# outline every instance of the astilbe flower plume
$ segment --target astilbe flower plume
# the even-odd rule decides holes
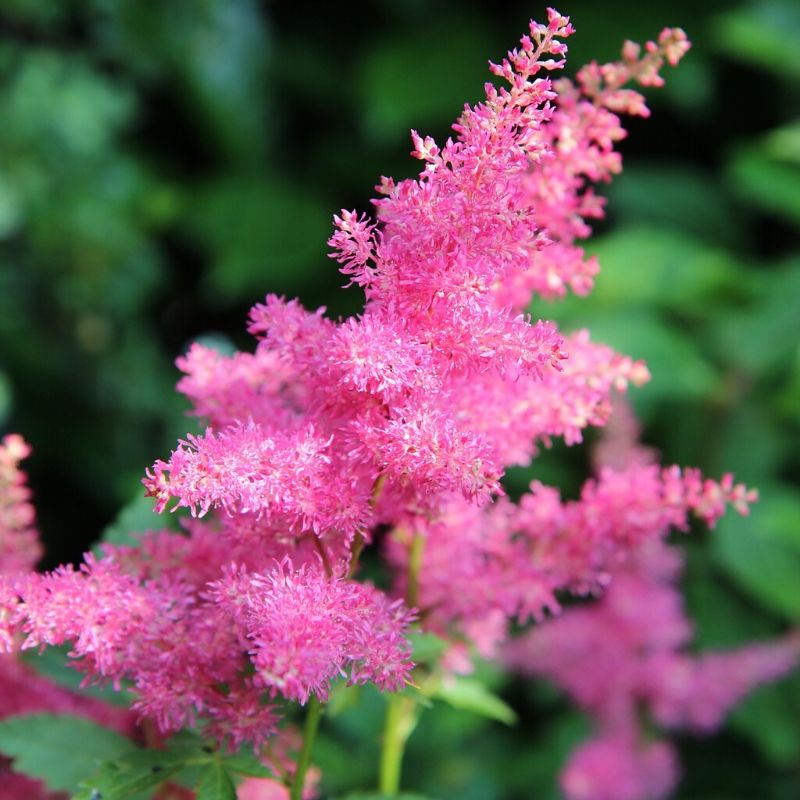
[[[155,462],[143,481],[158,510],[190,509],[181,531],[149,530],[134,546],[106,545],[78,567],[16,577],[0,586],[5,644],[32,648],[69,643],[72,664],[92,679],[132,688],[136,711],[167,732],[203,722],[203,733],[235,746],[250,742],[263,755],[262,744],[277,730],[283,701],[325,700],[337,678],[395,691],[411,680],[411,651],[406,635],[419,607],[419,625],[452,640],[454,653],[466,640],[488,655],[496,652],[512,620],[522,622],[559,611],[559,593],[598,594],[619,578],[624,592],[632,554],[658,547],[671,528],[685,530],[692,515],[712,525],[729,503],[743,513],[754,495],[727,476],[717,483],[694,471],[639,462],[587,482],[578,500],[563,502],[556,490],[535,482],[517,504],[503,497],[501,478],[510,465],[527,465],[555,436],[576,445],[587,427],[608,422],[612,395],[647,381],[647,366],[592,340],[586,330],[563,336],[550,321],[532,321],[525,311],[531,299],[589,293],[600,265],[577,246],[604,209],[592,186],[620,172],[621,113],[647,115],[642,96],[626,85],[658,86],[664,61],[674,65],[689,47],[682,30],[668,29],[643,49],[626,42],[621,61],[585,67],[574,82],[549,76],[563,66],[571,23],[551,8],[546,25],[533,22],[518,48],[490,70],[505,86],[485,85],[485,101],[464,109],[444,144],[412,131],[413,156],[423,163],[417,179],[380,181],[374,217],[345,209],[336,216],[329,244],[342,272],[367,298],[362,314],[338,321],[272,294],[250,312],[249,332],[258,340],[254,352],[224,355],[197,344],[178,360],[181,390],[208,427],[183,439],[169,457]],[[390,593],[355,580],[361,548],[386,531],[384,552],[397,578]],[[658,787],[672,783],[670,752],[658,746],[628,759],[623,771],[636,786],[644,762]],[[663,721],[683,722],[688,706],[677,695],[719,667],[693,672],[657,713]],[[604,740],[583,761],[602,765],[620,737]],[[748,675],[765,676],[757,657]],[[734,700],[731,694],[715,701],[720,709]]]
[[[680,775],[676,753],[666,741],[651,741],[640,722],[643,708],[661,728],[710,733],[722,724],[726,712],[758,685],[779,678],[794,667],[800,656],[800,637],[796,634],[771,642],[747,645],[738,649],[690,654],[685,649],[692,637],[692,627],[683,610],[681,596],[676,585],[682,560],[678,550],[651,542],[614,575],[603,597],[592,606],[571,608],[506,646],[504,657],[507,663],[529,676],[546,677],[567,692],[596,722],[595,736],[574,751],[562,774],[562,787],[568,800],[656,800],[669,796]]]
[[[259,340],[254,354],[224,356],[197,344],[177,362],[184,375],[179,386],[210,426],[200,435],[189,434],[166,461],[157,460],[144,482],[159,511],[171,505],[214,520],[188,524],[184,533],[150,532],[136,549],[106,546],[102,557],[16,582],[5,603],[8,626],[23,636],[25,648],[70,643],[74,664],[91,678],[132,685],[138,709],[168,732],[204,716],[210,732],[232,740],[260,742],[276,728],[272,700],[324,697],[335,675],[397,689],[409,678],[409,652],[403,632],[412,617],[382,593],[346,577],[378,525],[429,532],[430,543],[418,601],[437,605],[439,618],[477,630],[486,618],[526,617],[554,607],[557,589],[594,587],[628,539],[616,530],[597,529],[581,540],[581,515],[563,511],[539,488],[518,508],[504,502],[481,510],[501,490],[500,478],[509,464],[524,464],[556,435],[577,443],[585,427],[606,422],[611,392],[647,380],[647,368],[578,333],[566,339],[548,321],[532,323],[523,311],[533,291],[550,298],[566,288],[587,292],[596,268],[574,244],[601,210],[588,185],[619,171],[614,145],[623,133],[616,111],[643,111],[621,85],[629,79],[653,85],[664,56],[675,62],[685,36],[670,31],[640,59],[628,46],[622,63],[602,68],[603,82],[553,83],[548,75],[563,66],[570,21],[552,10],[493,71],[508,87],[486,84],[486,101],[465,109],[444,145],[412,132],[413,155],[424,163],[418,179],[381,181],[374,220],[350,210],[337,215],[330,244],[343,272],[368,298],[363,313],[339,323],[272,294],[251,311],[249,331]],[[481,600],[456,609],[435,598],[449,579],[477,572],[487,526],[495,560]],[[531,536],[524,518],[537,503],[552,510],[551,528],[568,527],[571,536]],[[446,558],[449,520],[470,520],[470,545]],[[681,494],[653,535],[660,535],[692,506]],[[652,475],[654,504],[667,477]],[[673,475],[671,489],[689,492],[687,480]],[[390,556],[403,572],[403,555]],[[317,645],[312,630],[327,632]]]
[[[2,623],[4,649],[10,651],[0,655],[0,719],[38,712],[67,713],[84,717],[127,735],[134,735],[133,718],[126,710],[69,690],[40,675],[21,659],[12,627],[6,618]],[[0,442],[0,592],[12,604],[16,602],[12,584],[34,567],[42,553],[36,526],[35,512],[25,474],[20,468],[20,462],[31,454],[31,448],[19,435],[10,434]],[[55,800],[63,795],[49,792],[41,783],[13,771],[7,760],[0,756],[0,780],[3,796],[9,800]]]
[[[725,651],[688,652],[694,629],[684,610],[678,583],[683,565],[682,552],[658,539],[638,537],[631,542],[625,562],[611,561],[608,585],[599,602],[571,608],[504,646],[503,661],[526,675],[547,678],[568,693],[595,721],[595,735],[575,749],[561,774],[561,785],[567,800],[660,800],[669,796],[679,780],[680,771],[676,751],[667,740],[654,739],[642,720],[645,709],[654,723],[667,730],[684,728],[699,733],[710,733],[721,725],[727,712],[756,686],[784,676],[800,661],[800,631],[781,638]],[[637,489],[637,482],[628,479],[632,473],[647,469],[655,454],[637,442],[637,422],[625,405],[618,405],[620,419],[596,449],[601,475],[596,487],[607,481]],[[724,495],[744,511],[743,503],[755,498],[726,479],[720,486],[693,481],[682,501],[712,522],[720,513]],[[632,496],[627,513],[638,528],[658,523]],[[620,525],[619,511],[610,508],[602,524]],[[680,514],[675,503],[681,493],[669,492],[673,509]],[[611,456],[616,466],[608,466],[604,459]]]

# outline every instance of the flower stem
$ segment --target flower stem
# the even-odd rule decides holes
[[[380,793],[387,796],[397,795],[399,791],[403,756],[406,743],[417,722],[417,716],[415,708],[416,703],[413,698],[395,693],[389,698],[387,707],[380,763],[379,788]]]
[[[355,575],[361,553],[366,543],[366,538],[363,531],[356,533],[352,546],[351,555],[347,576],[351,578]],[[381,495],[386,481],[386,475],[381,473],[376,480],[373,486],[369,504],[370,510],[373,510]]]
[[[419,575],[422,564],[425,540],[418,532],[413,535],[410,547],[406,597],[406,603],[409,608],[417,608],[419,599]]]
[[[316,697],[312,695],[309,700],[303,733],[303,743],[298,759],[295,773],[290,788],[290,800],[302,800],[305,777],[311,762],[311,755],[316,734],[323,711],[323,706]]]

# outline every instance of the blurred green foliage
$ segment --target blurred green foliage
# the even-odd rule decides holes
[[[359,293],[337,291],[343,281],[325,256],[330,214],[342,207],[365,209],[379,175],[410,176],[408,128],[442,137],[464,102],[480,98],[487,57],[497,58],[522,34],[528,17],[545,11],[516,1],[497,8],[471,1],[297,5],[238,0],[145,3],[134,0],[4,0],[0,10],[0,428],[21,431],[36,448],[30,467],[51,562],[75,558],[138,492],[142,470],[191,426],[175,393],[172,360],[195,336],[217,335],[243,346],[245,310],[269,290],[297,296],[336,315],[358,309]],[[613,58],[623,38],[651,38],[666,24],[683,24],[696,46],[653,101],[653,119],[632,123],[624,173],[609,190],[609,220],[589,246],[604,266],[592,298],[534,305],[534,314],[557,319],[565,328],[590,327],[594,337],[649,362],[654,380],[632,396],[648,439],[668,461],[700,466],[714,475],[729,469],[762,491],[762,500],[749,519],[726,518],[714,533],[683,538],[690,555],[685,584],[701,647],[731,645],[779,631],[800,621],[800,113],[800,6],[793,0],[631,3],[576,0],[559,10],[571,14],[579,33],[570,45],[573,69],[588,58]],[[586,734],[587,722],[552,691],[487,672],[487,681],[521,716],[511,728],[437,699],[423,716],[409,746],[403,785],[441,799],[557,798],[555,776],[570,748]],[[714,740],[681,740],[686,773],[678,798],[786,800],[800,796],[800,675],[752,696]],[[325,720],[317,752],[325,790],[339,797],[373,783],[384,700],[362,688]],[[535,474],[573,491],[588,469],[584,449],[553,448],[530,470],[508,476],[512,490]],[[118,520],[113,534],[122,537],[141,511],[136,505]]]

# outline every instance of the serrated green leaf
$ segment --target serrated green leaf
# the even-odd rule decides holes
[[[499,697],[493,693],[480,681],[470,678],[458,677],[451,681],[444,682],[438,686],[432,695],[436,699],[441,700],[456,708],[464,710],[511,725],[516,722],[517,716],[513,709]]]
[[[53,791],[74,791],[81,779],[95,770],[100,762],[115,758],[131,748],[130,740],[118,733],[77,716],[41,713],[10,718],[0,721],[0,752],[14,760],[14,768],[18,771],[39,779]]]
[[[106,761],[95,774],[80,781],[80,790],[73,800],[94,800],[99,795],[104,800],[126,800],[159,785],[179,772],[197,751],[192,747],[184,746],[179,742],[177,747],[172,747],[167,750],[152,750],[130,749],[115,759]]]
[[[202,772],[199,784],[196,789],[196,800],[236,800],[236,792],[233,780],[221,762],[217,761],[208,765]]]

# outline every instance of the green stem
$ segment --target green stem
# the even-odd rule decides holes
[[[302,800],[305,777],[311,762],[311,757],[313,746],[323,709],[322,705],[316,697],[311,695],[308,705],[303,734],[303,743],[298,759],[295,773],[290,788],[290,800]]]
[[[415,608],[418,606],[419,594],[419,574],[422,566],[422,562],[425,540],[418,532],[413,535],[410,547],[406,599],[406,603],[409,608]]]
[[[348,577],[352,578],[356,573],[360,556],[366,542],[366,539],[363,532],[356,532],[352,547],[348,571]],[[370,510],[374,509],[375,506],[382,493],[386,480],[386,474],[380,474],[374,483],[369,503]]]
[[[389,699],[387,707],[380,763],[379,788],[380,793],[387,796],[395,796],[399,793],[402,762],[406,743],[416,724],[415,702],[413,698],[394,693]]]

